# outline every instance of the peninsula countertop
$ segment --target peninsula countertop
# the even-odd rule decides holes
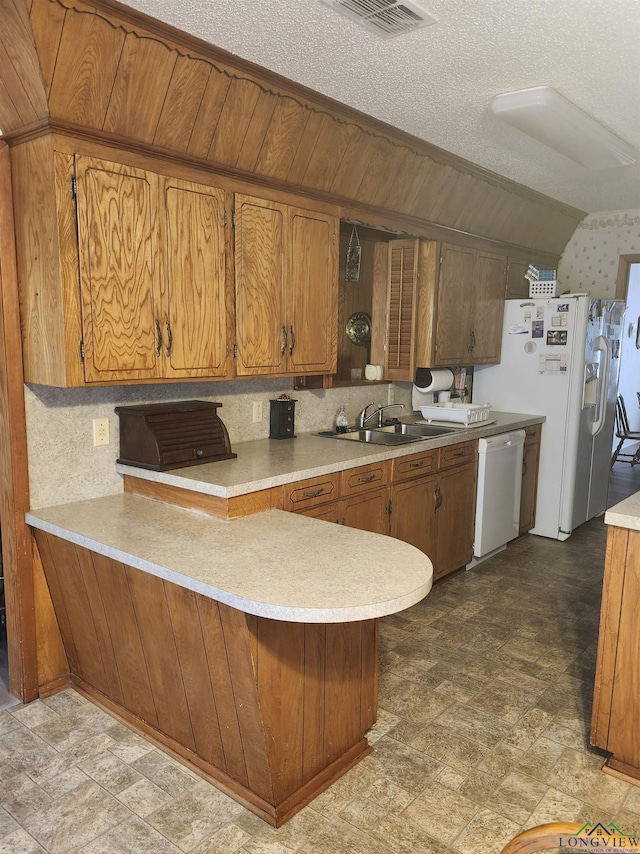
[[[271,510],[229,522],[134,495],[118,494],[29,512],[25,520],[31,526],[254,615],[290,622],[315,623],[348,622],[371,619],[399,611],[421,600],[431,590],[433,571],[431,562],[421,551],[399,540],[278,510]]]
[[[432,439],[416,441],[400,446],[382,446],[321,437],[314,433],[301,434],[297,438],[281,440],[264,439],[235,444],[233,448],[237,459],[199,465],[162,472],[121,464],[116,465],[118,473],[227,499],[253,492],[386,460],[527,427],[545,421],[544,416],[496,412],[491,411],[490,423],[463,428],[453,424],[454,432]]]
[[[605,513],[604,520],[606,524],[617,527],[640,531],[640,492],[638,492],[610,508]]]

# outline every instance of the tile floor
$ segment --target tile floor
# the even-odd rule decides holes
[[[581,527],[565,544],[528,535],[471,572],[460,573],[437,585],[423,603],[383,621],[379,720],[370,736],[375,751],[281,829],[273,829],[72,690],[0,713],[0,851],[6,854],[39,852],[97,854],[290,854],[496,854],[520,829],[554,820],[614,820],[624,832],[640,832],[640,790],[600,772],[605,755],[587,746],[605,537],[605,526],[597,519]]]

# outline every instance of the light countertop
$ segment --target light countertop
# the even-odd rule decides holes
[[[640,491],[607,510],[604,517],[605,523],[612,526],[626,528],[630,530],[640,530]]]
[[[314,433],[301,434],[294,439],[276,440],[267,439],[235,444],[232,449],[237,455],[237,459],[186,467],[163,472],[152,471],[133,466],[117,464],[118,473],[225,498],[230,498],[252,492],[389,459],[408,455],[473,439],[482,438],[544,422],[544,416],[491,412],[490,418],[496,423],[457,429],[453,433],[428,440],[423,440],[400,446],[379,446],[318,436]]]
[[[376,618],[405,609],[425,597],[432,585],[432,563],[421,551],[399,540],[275,509],[229,522],[138,496],[119,494],[30,512],[25,516],[28,524],[73,543],[255,615],[280,620],[305,623],[348,622]]]

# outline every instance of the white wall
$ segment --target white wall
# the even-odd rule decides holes
[[[558,278],[564,290],[569,289],[573,292],[585,292],[594,297],[614,298],[619,258],[620,254],[633,254],[640,253],[640,208],[625,211],[590,214],[580,223],[566,247],[558,266]]]
[[[121,492],[122,480],[115,470],[119,447],[118,417],[113,410],[118,405],[197,399],[221,402],[223,407],[217,412],[228,430],[233,452],[241,453],[240,442],[267,438],[269,431],[269,401],[285,391],[297,400],[295,414],[296,434],[332,428],[339,403],[345,403],[349,422],[353,424],[360,409],[369,402],[385,404],[394,400],[403,401],[408,397],[403,390],[387,383],[314,391],[293,391],[291,381],[286,379],[256,379],[230,382],[205,382],[67,389],[58,389],[35,385],[25,386],[25,395],[31,508],[39,508]],[[109,417],[111,441],[109,446],[94,448],[92,442],[92,418]],[[255,400],[263,402],[263,421],[257,424],[252,423],[252,404]]]

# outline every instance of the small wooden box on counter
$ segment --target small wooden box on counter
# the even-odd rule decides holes
[[[168,403],[115,407],[120,420],[120,455],[118,463],[159,471],[204,463],[236,458],[236,454],[232,453],[228,433],[216,410],[223,404],[194,400]]]
[[[288,398],[284,399],[274,399],[270,400],[270,429],[269,438],[276,439],[294,438],[295,425],[294,422],[296,400]]]

